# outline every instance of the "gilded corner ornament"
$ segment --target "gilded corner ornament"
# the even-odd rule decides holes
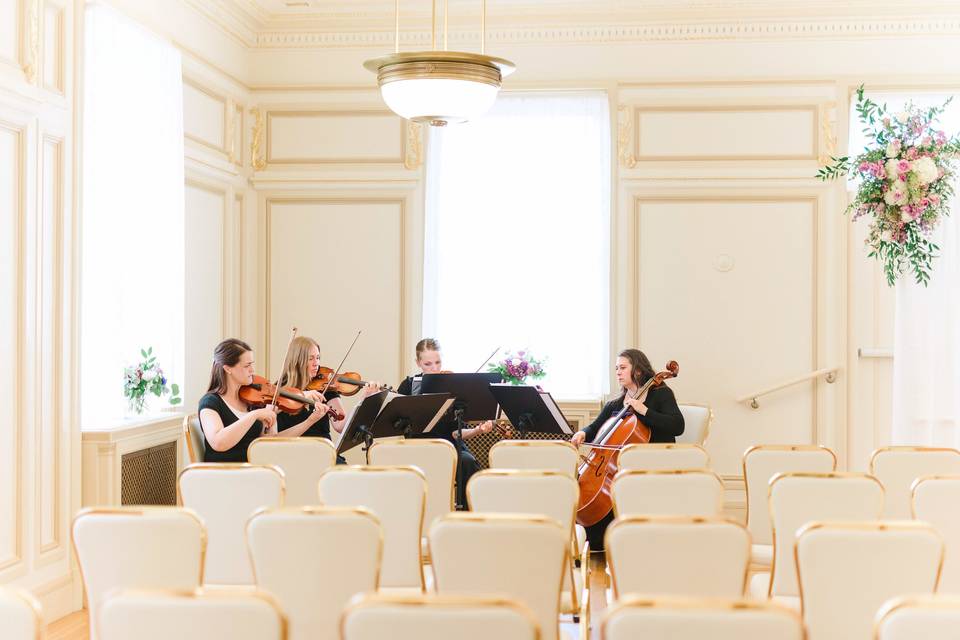
[[[23,66],[23,70],[28,83],[35,84],[39,78],[40,44],[40,0],[30,0],[28,7],[28,30],[27,49]]]
[[[407,120],[406,123],[406,141],[404,159],[404,167],[409,170],[417,169],[421,166],[423,158],[422,145],[422,124]]]
[[[835,129],[836,125],[836,102],[832,101],[831,102],[821,103],[818,110],[818,115],[820,122],[820,140],[818,160],[821,165],[829,163],[833,157],[837,155],[837,144],[838,140]]]
[[[254,118],[251,145],[251,165],[254,171],[262,171],[266,166],[266,162],[262,150],[264,122],[264,115],[262,110],[258,107],[253,107],[248,111]]]
[[[631,136],[632,128],[631,107],[628,105],[620,105],[618,108],[618,136],[617,140],[618,150],[618,157],[621,165],[629,169],[636,168],[637,160],[631,149]]]

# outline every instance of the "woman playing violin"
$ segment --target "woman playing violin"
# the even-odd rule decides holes
[[[247,446],[257,437],[276,435],[277,416],[273,408],[250,409],[239,397],[239,387],[252,383],[254,373],[253,350],[244,342],[237,339],[227,339],[218,344],[215,349],[208,392],[199,400],[199,418],[205,441],[204,462],[247,462]]]
[[[574,434],[570,441],[576,445],[592,442],[604,424],[627,405],[637,414],[638,420],[649,428],[651,433],[650,442],[657,443],[673,442],[684,432],[684,419],[671,389],[664,384],[653,387],[639,397],[633,398],[641,387],[656,374],[646,354],[637,349],[626,349],[618,355],[615,371],[621,390],[620,396],[606,404],[596,419],[584,429]],[[586,529],[592,550],[603,550],[603,534],[613,517],[612,511],[608,516]]]
[[[407,377],[397,386],[397,392],[406,395],[418,395],[420,391],[420,379],[423,374],[442,373],[442,361],[439,342],[434,339],[426,338],[419,341],[416,346],[416,365],[420,371],[420,375]],[[479,463],[465,445],[458,448],[458,463],[463,480],[463,486],[457,488],[457,504],[466,504],[465,495],[466,484],[470,477],[479,470]],[[413,437],[437,437],[446,439],[457,446],[456,424],[449,416],[445,416],[429,433]],[[484,433],[489,433],[494,427],[493,421],[489,420],[475,427],[463,429],[461,435],[463,440],[468,440]]]

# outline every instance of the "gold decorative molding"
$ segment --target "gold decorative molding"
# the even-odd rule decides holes
[[[638,161],[630,148],[632,137],[632,109],[627,105],[620,105],[618,108],[618,136],[617,140],[618,156],[621,165],[628,169],[634,169]]]
[[[836,109],[837,103],[834,101],[819,104],[820,142],[820,153],[818,157],[818,162],[822,165],[828,163],[831,157],[835,157],[837,154],[838,138],[835,130],[836,124]]]
[[[264,112],[258,107],[253,107],[248,111],[254,118],[251,143],[250,147],[251,153],[251,165],[254,171],[261,171],[267,167],[262,148],[264,131]]]
[[[406,142],[404,158],[404,168],[411,170],[419,168],[422,164],[423,159],[422,140],[422,124],[408,120],[406,123]]]
[[[33,84],[37,82],[39,76],[40,56],[40,0],[30,0],[28,6],[28,26],[27,43],[25,59],[23,66],[23,70],[28,83]]]

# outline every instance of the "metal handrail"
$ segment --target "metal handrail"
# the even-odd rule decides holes
[[[800,383],[823,376],[825,376],[826,383],[833,383],[836,379],[836,375],[840,368],[839,366],[822,368],[785,381],[759,391],[737,398],[737,403],[750,401],[750,406],[754,409],[759,409],[759,404],[758,399],[763,396]]]

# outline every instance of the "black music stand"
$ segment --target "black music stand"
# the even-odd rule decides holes
[[[441,393],[413,396],[405,396],[386,391],[382,391],[364,398],[354,411],[337,447],[337,453],[341,454],[362,444],[366,453],[376,438],[407,436],[430,431],[445,413],[453,402],[450,393]]]
[[[549,393],[528,385],[490,384],[490,390],[504,412],[520,434],[520,439],[524,439],[526,432],[531,431],[571,436],[573,431],[556,402]]]
[[[467,421],[481,421],[496,419],[499,413],[497,401],[490,391],[491,384],[503,382],[502,374],[494,372],[477,373],[423,374],[421,385],[421,393],[450,393],[454,398],[453,407],[456,424],[454,433],[458,446],[457,480],[458,494],[464,493],[463,489],[462,466],[459,461],[459,452],[465,447],[462,435]],[[457,504],[458,509],[465,509],[467,505]]]

